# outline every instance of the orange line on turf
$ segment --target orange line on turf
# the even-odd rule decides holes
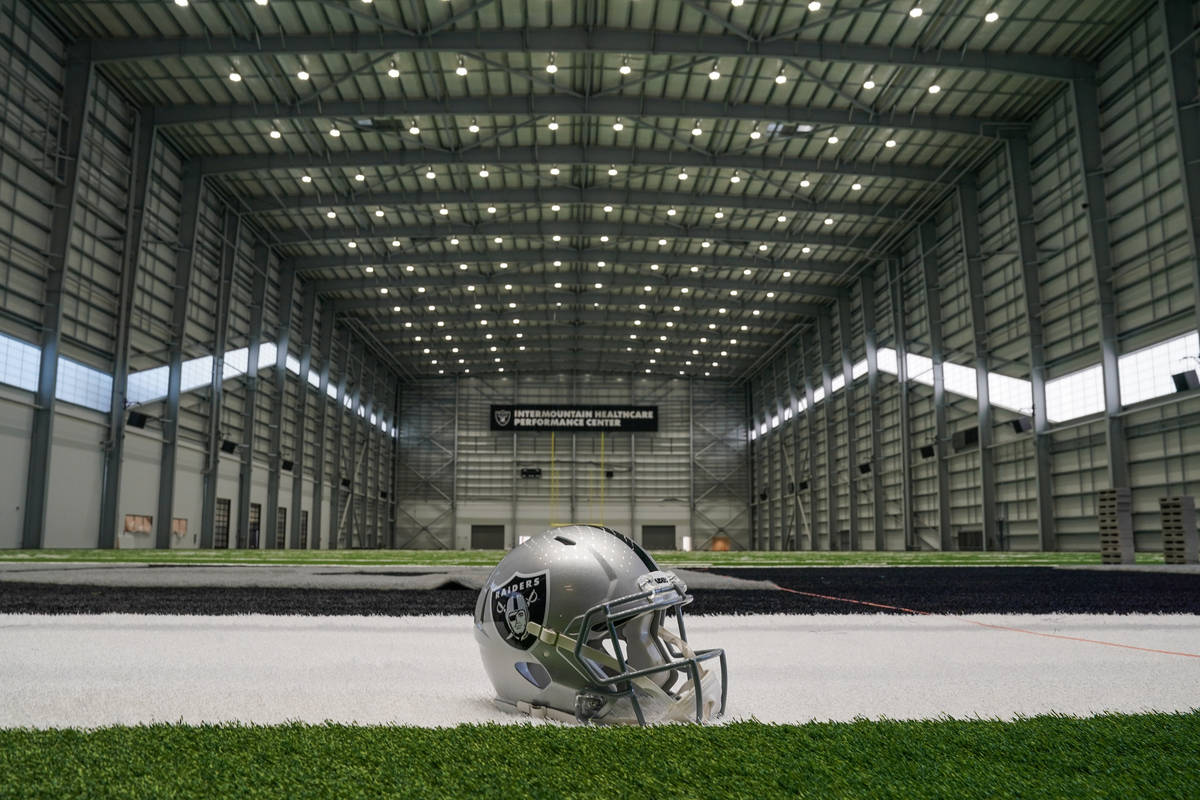
[[[955,615],[919,610],[896,606],[797,590],[779,586],[781,591],[814,598],[854,604],[924,616],[938,616],[951,618],[959,621],[986,628],[1056,639],[1086,643],[1153,653],[1200,659],[1200,654],[1164,650],[1080,637],[1034,631],[1013,627],[987,623]]]

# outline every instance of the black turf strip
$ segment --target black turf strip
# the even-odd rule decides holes
[[[1103,614],[1152,613],[1200,613],[1200,575],[1089,570],[1069,570],[1044,567],[964,567],[846,568],[779,568],[714,569],[710,572],[757,580],[770,580],[781,586],[813,593],[938,613],[1080,613]],[[809,614],[882,613],[879,608],[776,592],[760,597],[737,597],[748,593],[725,591],[721,592],[736,613],[805,613]],[[716,592],[707,592],[706,604],[716,600]],[[716,613],[715,609],[706,608],[700,613]]]
[[[711,570],[743,578],[765,580],[803,591],[940,613],[1200,613],[1200,575],[1062,570],[1040,567],[910,568],[778,568]],[[0,584],[0,613],[85,614],[116,613],[225,615],[250,613],[280,615],[413,615],[472,614],[477,592],[468,589],[410,590],[333,590],[329,589],[113,587],[4,582]],[[882,609],[832,600],[816,599],[774,590],[693,590],[695,601],[687,609],[689,614],[741,614],[764,613],[815,614],[882,613]]]

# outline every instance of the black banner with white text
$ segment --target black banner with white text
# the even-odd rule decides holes
[[[654,432],[658,430],[658,406],[578,405],[515,405],[491,405],[490,429],[494,431],[561,431],[584,432]]]

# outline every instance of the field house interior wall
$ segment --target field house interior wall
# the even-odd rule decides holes
[[[1160,11],[1154,6],[1112,44],[1099,63],[1094,88],[1067,83],[1025,131],[1001,135],[991,157],[967,170],[937,201],[929,217],[899,234],[893,251],[862,268],[860,278],[828,315],[797,335],[751,378],[749,390],[755,547],[949,549],[985,539],[990,548],[1096,550],[1097,491],[1114,486],[1131,487],[1137,547],[1160,548],[1159,497],[1200,494],[1200,393],[1170,391],[1170,373],[1198,367],[1194,343],[1158,365],[1152,390],[1148,367],[1133,356],[1146,348],[1196,332],[1200,277],[1194,234],[1189,230],[1184,177]],[[1038,420],[1031,400],[1014,403],[1003,382],[1004,375],[1032,384],[1035,371],[1046,380],[1049,420]],[[1123,399],[1106,407],[1102,364],[1106,341],[1119,365],[1111,379]],[[907,365],[909,375],[881,368],[885,349],[923,359]],[[1098,166],[1084,160],[1088,138],[1080,130],[1099,131]],[[975,375],[990,373],[990,401],[981,405]],[[846,365],[857,368],[848,390],[834,385]],[[874,341],[864,338],[865,313],[876,320]],[[1111,295],[1112,319],[1104,321],[1102,295]],[[1097,242],[1111,273],[1097,268]],[[1102,177],[1089,195],[1088,175]]]
[[[220,506],[229,503],[228,546],[244,542],[251,503],[261,508],[260,546],[275,544],[268,527],[285,530],[285,545],[368,546],[382,544],[392,516],[393,427],[400,380],[385,358],[345,325],[280,264],[245,220],[114,87],[95,71],[72,71],[63,40],[24,3],[15,2],[0,15],[0,141],[0,390],[0,443],[11,466],[0,485],[0,546],[98,546],[119,546],[196,547],[212,540]],[[47,487],[43,524],[25,525],[30,485]],[[29,469],[40,415],[49,425],[42,470]],[[39,376],[40,350],[57,353],[57,380]],[[128,517],[151,516],[153,533],[127,533]],[[72,115],[71,92],[86,98],[86,113]],[[115,441],[120,480],[107,487]],[[45,302],[57,280],[63,285],[58,308]],[[258,373],[251,378],[249,350],[259,350]],[[186,520],[186,533],[173,533],[173,520]],[[171,371],[178,375],[179,392],[171,391]],[[299,375],[302,358],[310,364],[307,376]],[[39,415],[39,391],[48,395]],[[143,416],[130,425],[129,411]]]

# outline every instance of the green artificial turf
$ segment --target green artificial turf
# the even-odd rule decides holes
[[[528,798],[904,798],[1192,798],[1200,796],[1200,713],[1169,715],[1116,715],[1082,719],[1048,716],[1011,722],[981,721],[859,722],[790,726],[739,723],[721,727],[672,726],[653,729],[587,729],[551,726],[464,726],[446,729],[289,725],[268,727],[159,725],[95,730],[0,730],[0,798],[80,798]]]
[[[46,549],[42,550],[0,550],[0,562],[96,562],[271,565],[410,565],[453,566],[494,565],[504,556],[504,551],[469,550],[459,551],[433,550],[151,550]],[[654,552],[658,563],[683,567],[703,566],[985,566],[1087,565],[1100,563],[1100,553],[1076,552],[915,552],[893,551],[820,552],[738,551],[725,552],[693,551]],[[1141,564],[1162,564],[1162,553],[1139,553],[1136,561]]]

